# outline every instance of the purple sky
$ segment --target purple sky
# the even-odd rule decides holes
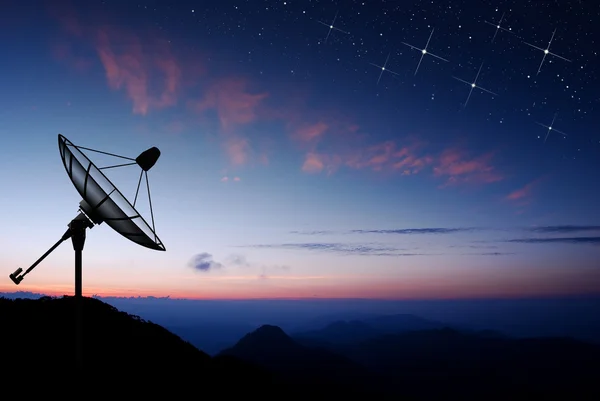
[[[600,200],[600,140],[598,133],[599,58],[589,47],[600,39],[600,33],[592,22],[599,11],[556,4],[532,7],[520,1],[500,9],[471,0],[423,5],[414,1],[398,6],[354,3],[337,9],[333,4],[305,6],[303,2],[203,2],[194,7],[157,0],[144,6],[113,1],[79,3],[30,1],[8,2],[0,12],[0,74],[3,94],[0,98],[0,133],[3,143],[0,161],[2,266],[5,276],[0,291],[15,290],[7,275],[19,267],[27,268],[57,240],[76,213],[80,199],[61,164],[56,141],[59,132],[78,145],[132,157],[155,145],[163,154],[149,174],[157,233],[168,251],[154,252],[124,239],[105,224],[89,230],[84,255],[84,294],[163,295],[204,298],[335,297],[402,298],[448,298],[600,293],[600,219],[596,210]],[[60,247],[18,286],[22,291],[72,293],[73,251],[69,242]],[[131,201],[134,197],[139,170],[131,165],[105,172]],[[421,48],[432,35],[427,50],[448,61],[425,55],[416,74],[420,53],[402,42]],[[85,152],[99,167],[118,163],[118,159]],[[147,197],[143,191],[139,211],[150,221]],[[470,86],[484,62],[476,86],[465,106]],[[558,28],[543,64],[539,67],[554,29]],[[333,31],[327,36],[330,22],[339,10]],[[502,30],[492,26],[503,17]],[[546,133],[556,113],[552,132]]]

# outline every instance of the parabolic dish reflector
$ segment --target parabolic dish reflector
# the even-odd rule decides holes
[[[87,205],[95,215],[120,234],[139,245],[155,250],[166,251],[165,247],[154,231],[135,208],[104,174],[83,152],[63,135],[59,135],[58,138],[60,154],[67,173],[75,187]],[[91,212],[82,208],[85,213]]]

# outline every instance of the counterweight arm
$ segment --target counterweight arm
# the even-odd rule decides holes
[[[23,269],[19,268],[13,273],[9,275],[12,281],[17,285],[22,281],[25,276],[29,273],[40,263],[51,253],[63,242],[70,238],[72,235],[72,231],[70,227],[63,235],[59,241],[58,241],[44,254],[35,262],[23,273]]]

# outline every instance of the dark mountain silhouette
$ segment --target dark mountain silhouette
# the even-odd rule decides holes
[[[161,325],[182,338],[201,349],[209,355],[215,355],[224,349],[232,346],[243,336],[257,327],[256,325],[244,324],[225,323],[217,321],[204,321],[197,323],[193,321],[185,321],[174,323],[161,324]]]
[[[394,314],[392,315],[383,315],[365,319],[364,318],[363,322],[378,331],[385,334],[391,334],[409,331],[422,330],[438,329],[446,327],[453,327],[453,325],[446,323],[425,319],[411,314]]]
[[[278,373],[294,386],[304,383],[316,384],[325,378],[333,380],[339,387],[328,387],[327,392],[340,396],[376,398],[383,399],[441,400],[567,399],[572,400],[599,399],[600,391],[596,384],[600,371],[600,347],[567,338],[545,338],[513,339],[493,331],[464,331],[448,328],[412,331],[396,334],[383,335],[357,343],[337,341],[332,337],[330,342],[307,338],[290,338],[277,326],[265,326],[243,337],[234,347],[223,351],[221,355],[231,355]],[[357,328],[369,334],[369,326],[360,322],[329,325],[325,331],[328,335],[345,328]],[[376,396],[373,389],[379,390]]]
[[[344,321],[363,321],[367,319],[380,316],[378,313],[356,312],[340,312],[336,313],[330,313],[314,317],[292,328],[290,332],[297,333],[319,330],[333,322]]]
[[[401,399],[424,400],[465,400],[546,399],[591,400],[600,399],[600,388],[596,385],[600,372],[600,347],[567,338],[543,338],[513,339],[491,331],[471,332],[447,328],[382,335],[363,341],[349,342],[346,337],[334,344],[324,341],[317,347],[304,346],[276,326],[264,326],[246,335],[233,346],[212,358],[162,327],[121,311],[96,299],[84,298],[84,368],[79,370],[74,363],[74,299],[43,297],[37,300],[0,298],[0,338],[3,349],[1,360],[8,373],[4,381],[17,389],[25,385],[28,395],[68,394],[77,386],[96,396],[117,398],[121,396],[155,397],[162,393],[179,398],[194,394],[200,397],[259,397],[264,400],[288,398],[393,400]],[[327,328],[329,334],[350,327],[367,337],[372,326],[364,322],[348,322]],[[11,370],[19,376],[10,376]]]
[[[311,346],[321,346],[358,343],[367,340],[376,338],[386,334],[396,334],[409,331],[435,329],[447,327],[448,325],[444,323],[432,321],[408,314],[395,314],[393,315],[384,315],[370,316],[361,320],[339,321],[333,322],[321,329],[301,332],[292,334],[293,338],[304,345]]]
[[[393,335],[388,335],[344,348],[336,347],[339,352],[384,376],[403,390],[403,394],[425,400],[441,400],[455,397],[463,400],[474,399],[563,399],[594,399],[587,396],[600,397],[597,380],[600,375],[600,347],[566,338],[509,339],[489,332],[467,333],[447,328],[438,330],[416,331]]]
[[[227,356],[212,358],[160,326],[120,311],[111,306],[93,298],[83,298],[83,313],[84,366],[80,371],[75,364],[75,305],[73,297],[52,298],[44,297],[36,300],[0,298],[0,340],[4,348],[0,359],[5,369],[19,372],[14,383],[23,386],[21,379],[47,381],[53,374],[58,374],[61,380],[53,380],[52,384],[36,385],[28,387],[28,394],[66,394],[77,386],[96,396],[120,397],[126,394],[155,397],[167,390],[170,397],[196,395],[227,397],[244,396],[266,399],[278,399],[291,392],[302,395],[304,389],[293,389],[269,371],[236,358]]]
[[[160,326],[120,311],[101,301],[90,298],[83,298],[84,359],[95,364],[114,363],[115,356],[129,361],[137,369],[150,369],[157,363],[190,363],[202,367],[210,363],[210,357]],[[13,348],[14,354],[4,355],[4,361],[13,363],[42,356],[56,363],[72,364],[75,358],[75,305],[73,297],[52,298],[44,297],[37,300],[18,299],[14,300],[0,299],[1,321],[2,330],[0,335],[4,343],[26,344],[26,346]]]
[[[344,344],[361,342],[370,339],[374,338],[382,334],[382,333],[365,323],[360,321],[338,321],[328,325],[322,329],[298,333],[293,334],[294,339],[303,342],[315,344],[323,343],[338,344]]]
[[[306,347],[296,342],[279,327],[270,325],[264,325],[243,337],[239,342],[232,347],[222,351],[219,355],[225,355],[234,356],[242,360],[256,364],[278,374],[289,383],[295,386],[311,385],[318,389],[312,396],[317,397],[322,397],[326,394],[338,397],[356,397],[360,395],[369,399],[382,399],[383,394],[376,390],[381,383],[373,373],[359,364],[341,355],[322,349]]]

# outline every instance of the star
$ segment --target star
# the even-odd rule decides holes
[[[546,58],[549,54],[556,57],[566,61],[571,62],[572,61],[553,53],[549,50],[554,37],[556,32],[556,29],[555,29],[550,40],[546,49],[543,49],[527,42],[523,42],[526,44],[534,48],[544,52],[544,55],[541,62],[537,72],[537,74],[539,74],[541,70],[543,64]]]
[[[453,78],[462,82],[469,85],[471,88],[468,96],[464,105],[465,108],[470,98],[473,91],[473,89],[477,88],[483,91],[497,96],[497,94],[481,87],[476,84],[480,74],[482,68],[484,63],[482,61],[482,63],[476,76],[474,81],[471,83],[461,79],[453,76]]]
[[[338,15],[338,13],[337,11],[333,20],[330,24],[328,24],[322,21],[317,21],[320,23],[328,27],[329,28],[328,33],[324,41],[324,43],[326,43],[330,35],[332,30],[336,30],[345,34],[349,34],[349,32],[344,31],[338,28],[334,25]]]
[[[423,59],[425,55],[430,55],[437,58],[447,62],[449,61],[445,59],[432,53],[427,51],[427,48],[432,37],[434,30],[433,28],[432,31],[428,40],[425,46],[425,48],[421,49],[407,43],[403,42],[402,43],[412,48],[412,49],[420,51],[422,53],[414,75],[416,75]]]
[[[386,68],[390,55],[389,53],[388,55],[385,62],[383,66],[380,66],[376,64],[372,63],[369,63],[372,65],[377,67],[381,69],[381,71],[378,79],[377,84],[378,85],[381,78],[384,72],[389,72],[395,75],[399,75],[399,74]]]
[[[552,121],[550,125],[546,125],[538,122],[536,122],[537,124],[542,126],[548,129],[547,133],[544,140],[544,143],[546,143],[548,137],[551,131],[554,131],[559,133],[565,136],[567,136],[567,134],[558,130],[552,127],[556,119],[558,113],[555,113],[555,114]]]
[[[503,27],[502,26],[502,22],[504,18],[505,14],[506,13],[503,13],[498,23],[494,23],[486,21],[483,21],[486,23],[495,27],[496,28],[495,32],[491,41],[491,43],[493,43],[497,35],[499,30],[502,30],[514,34],[512,31]]]

